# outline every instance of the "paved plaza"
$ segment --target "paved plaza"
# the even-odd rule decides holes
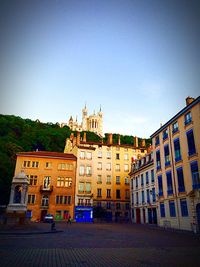
[[[3,267],[43,267],[48,266],[55,267],[82,266],[86,267],[95,266],[106,266],[110,267],[115,266],[136,266],[140,267],[149,266],[169,266],[167,267],[180,266],[196,267],[200,266],[200,236],[194,234],[189,232],[183,232],[161,229],[157,227],[131,224],[76,224],[68,225],[65,223],[56,223],[56,232],[51,232],[51,224],[38,223],[34,223],[24,227],[23,226],[7,229],[0,226],[0,266]]]

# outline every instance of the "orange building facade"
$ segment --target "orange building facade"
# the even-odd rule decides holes
[[[29,180],[27,206],[27,216],[33,221],[39,221],[43,220],[46,214],[53,214],[55,220],[62,220],[66,218],[69,213],[73,219],[74,217],[75,186],[76,182],[76,164],[77,160],[75,156],[71,154],[54,152],[38,151],[33,152],[23,152],[17,153],[17,157],[15,171],[15,175],[23,171]]]

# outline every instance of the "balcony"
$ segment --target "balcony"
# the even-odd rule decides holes
[[[46,187],[45,188],[42,184],[40,187],[40,192],[44,193],[45,192],[52,192],[53,190],[53,186],[48,185],[50,186]]]

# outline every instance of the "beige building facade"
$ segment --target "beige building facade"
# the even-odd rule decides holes
[[[129,220],[130,216],[130,201],[129,178],[128,174],[130,170],[130,165],[133,158],[138,158],[145,154],[145,147],[141,148],[134,146],[121,145],[119,140],[118,144],[113,144],[112,139],[112,134],[110,134],[107,143],[99,142],[87,142],[85,136],[81,142],[80,138],[80,133],[77,131],[77,137],[72,136],[66,140],[65,153],[73,153],[77,158],[76,191],[75,204],[77,208],[76,212],[78,221],[90,220],[90,216],[92,213],[92,207],[102,208],[106,211],[105,218],[109,221]],[[86,182],[89,189],[88,195],[84,188],[86,188]],[[84,212],[87,219],[83,218]]]
[[[153,145],[154,159],[154,169],[156,176],[156,182],[158,201],[158,212],[159,210],[158,223],[161,226],[170,227],[180,229],[198,231],[200,230],[200,178],[199,174],[200,162],[200,97],[195,98],[188,97],[186,100],[186,106],[159,129],[151,135]]]

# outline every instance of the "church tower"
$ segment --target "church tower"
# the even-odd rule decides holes
[[[87,108],[85,103],[85,106],[82,110],[82,129],[83,131],[87,131],[88,130],[87,127],[87,117],[88,113]]]
[[[103,114],[101,110],[101,106],[100,105],[100,109],[97,115],[98,115],[98,132],[100,136],[103,136]]]

